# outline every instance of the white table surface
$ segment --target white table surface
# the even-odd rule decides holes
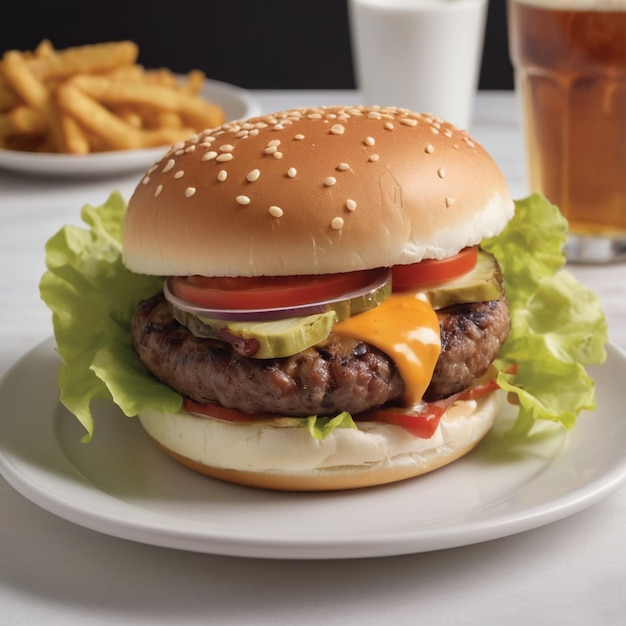
[[[155,547],[115,538],[64,521],[30,503],[0,478],[0,625],[19,625],[172,624],[273,624],[380,624],[504,624],[597,625],[626,623],[626,488],[622,487],[597,504],[566,519],[524,533],[471,546],[399,557],[339,561],[286,561],[222,557]],[[38,298],[38,281],[44,269],[43,250],[45,241],[65,223],[79,223],[79,209],[86,203],[98,205],[117,187],[127,198],[138,181],[139,175],[95,180],[43,179],[0,171],[0,377],[27,351],[51,335],[50,314]],[[514,198],[526,195],[522,143],[517,105],[511,93],[482,93],[478,97],[472,133],[492,154],[508,179]],[[612,341],[626,349],[626,264],[607,267],[572,266],[572,272],[595,289],[605,306]],[[265,112],[308,104],[357,103],[356,92],[255,92]]]

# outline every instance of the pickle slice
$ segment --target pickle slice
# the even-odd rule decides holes
[[[439,309],[456,304],[476,302],[482,302],[499,299],[502,293],[502,280],[501,271],[495,258],[491,255],[483,251],[479,251],[476,266],[469,272],[457,278],[424,290],[434,309]]]

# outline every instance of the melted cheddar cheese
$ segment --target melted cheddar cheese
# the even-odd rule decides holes
[[[404,401],[407,406],[419,403],[431,380],[437,360],[441,351],[440,329],[436,313],[429,302],[422,293],[409,293],[390,294],[379,306],[337,323],[333,328],[333,332],[354,339],[364,341],[378,348],[394,360],[405,383]]]

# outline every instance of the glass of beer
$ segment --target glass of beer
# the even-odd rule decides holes
[[[606,262],[626,260],[626,0],[508,0],[508,15],[510,54],[515,72],[516,89],[522,98],[530,190],[540,192],[560,208],[569,223],[570,235],[567,247],[568,260],[575,262]]]

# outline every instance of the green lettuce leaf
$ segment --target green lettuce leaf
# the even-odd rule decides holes
[[[344,411],[333,417],[323,417],[311,416],[306,418],[302,418],[302,426],[306,428],[315,439],[321,440],[328,436],[335,428],[343,428],[358,429],[349,412]]]
[[[181,396],[149,376],[130,345],[130,319],[139,301],[152,295],[162,288],[163,278],[135,274],[126,269],[122,262],[121,231],[126,204],[120,194],[113,193],[103,206],[95,208],[88,205],[83,208],[81,218],[89,226],[88,230],[66,225],[46,243],[46,271],[40,280],[40,295],[53,313],[52,319],[57,347],[61,362],[58,379],[62,402],[79,420],[86,430],[85,441],[89,440],[95,430],[90,401],[97,398],[112,399],[127,416],[136,415],[139,409],[147,407],[166,412],[176,412],[182,405]]]
[[[606,358],[605,344],[608,340],[607,323],[597,296],[564,269],[565,259],[563,250],[567,237],[567,223],[557,208],[542,195],[536,194],[524,200],[516,201],[515,215],[501,234],[483,242],[482,247],[497,258],[502,268],[511,317],[511,331],[495,363],[499,370],[497,381],[502,388],[515,396],[519,406],[518,416],[512,430],[513,434],[528,434],[537,420],[552,420],[570,428],[582,410],[595,408],[595,385],[584,366],[602,363]]]

